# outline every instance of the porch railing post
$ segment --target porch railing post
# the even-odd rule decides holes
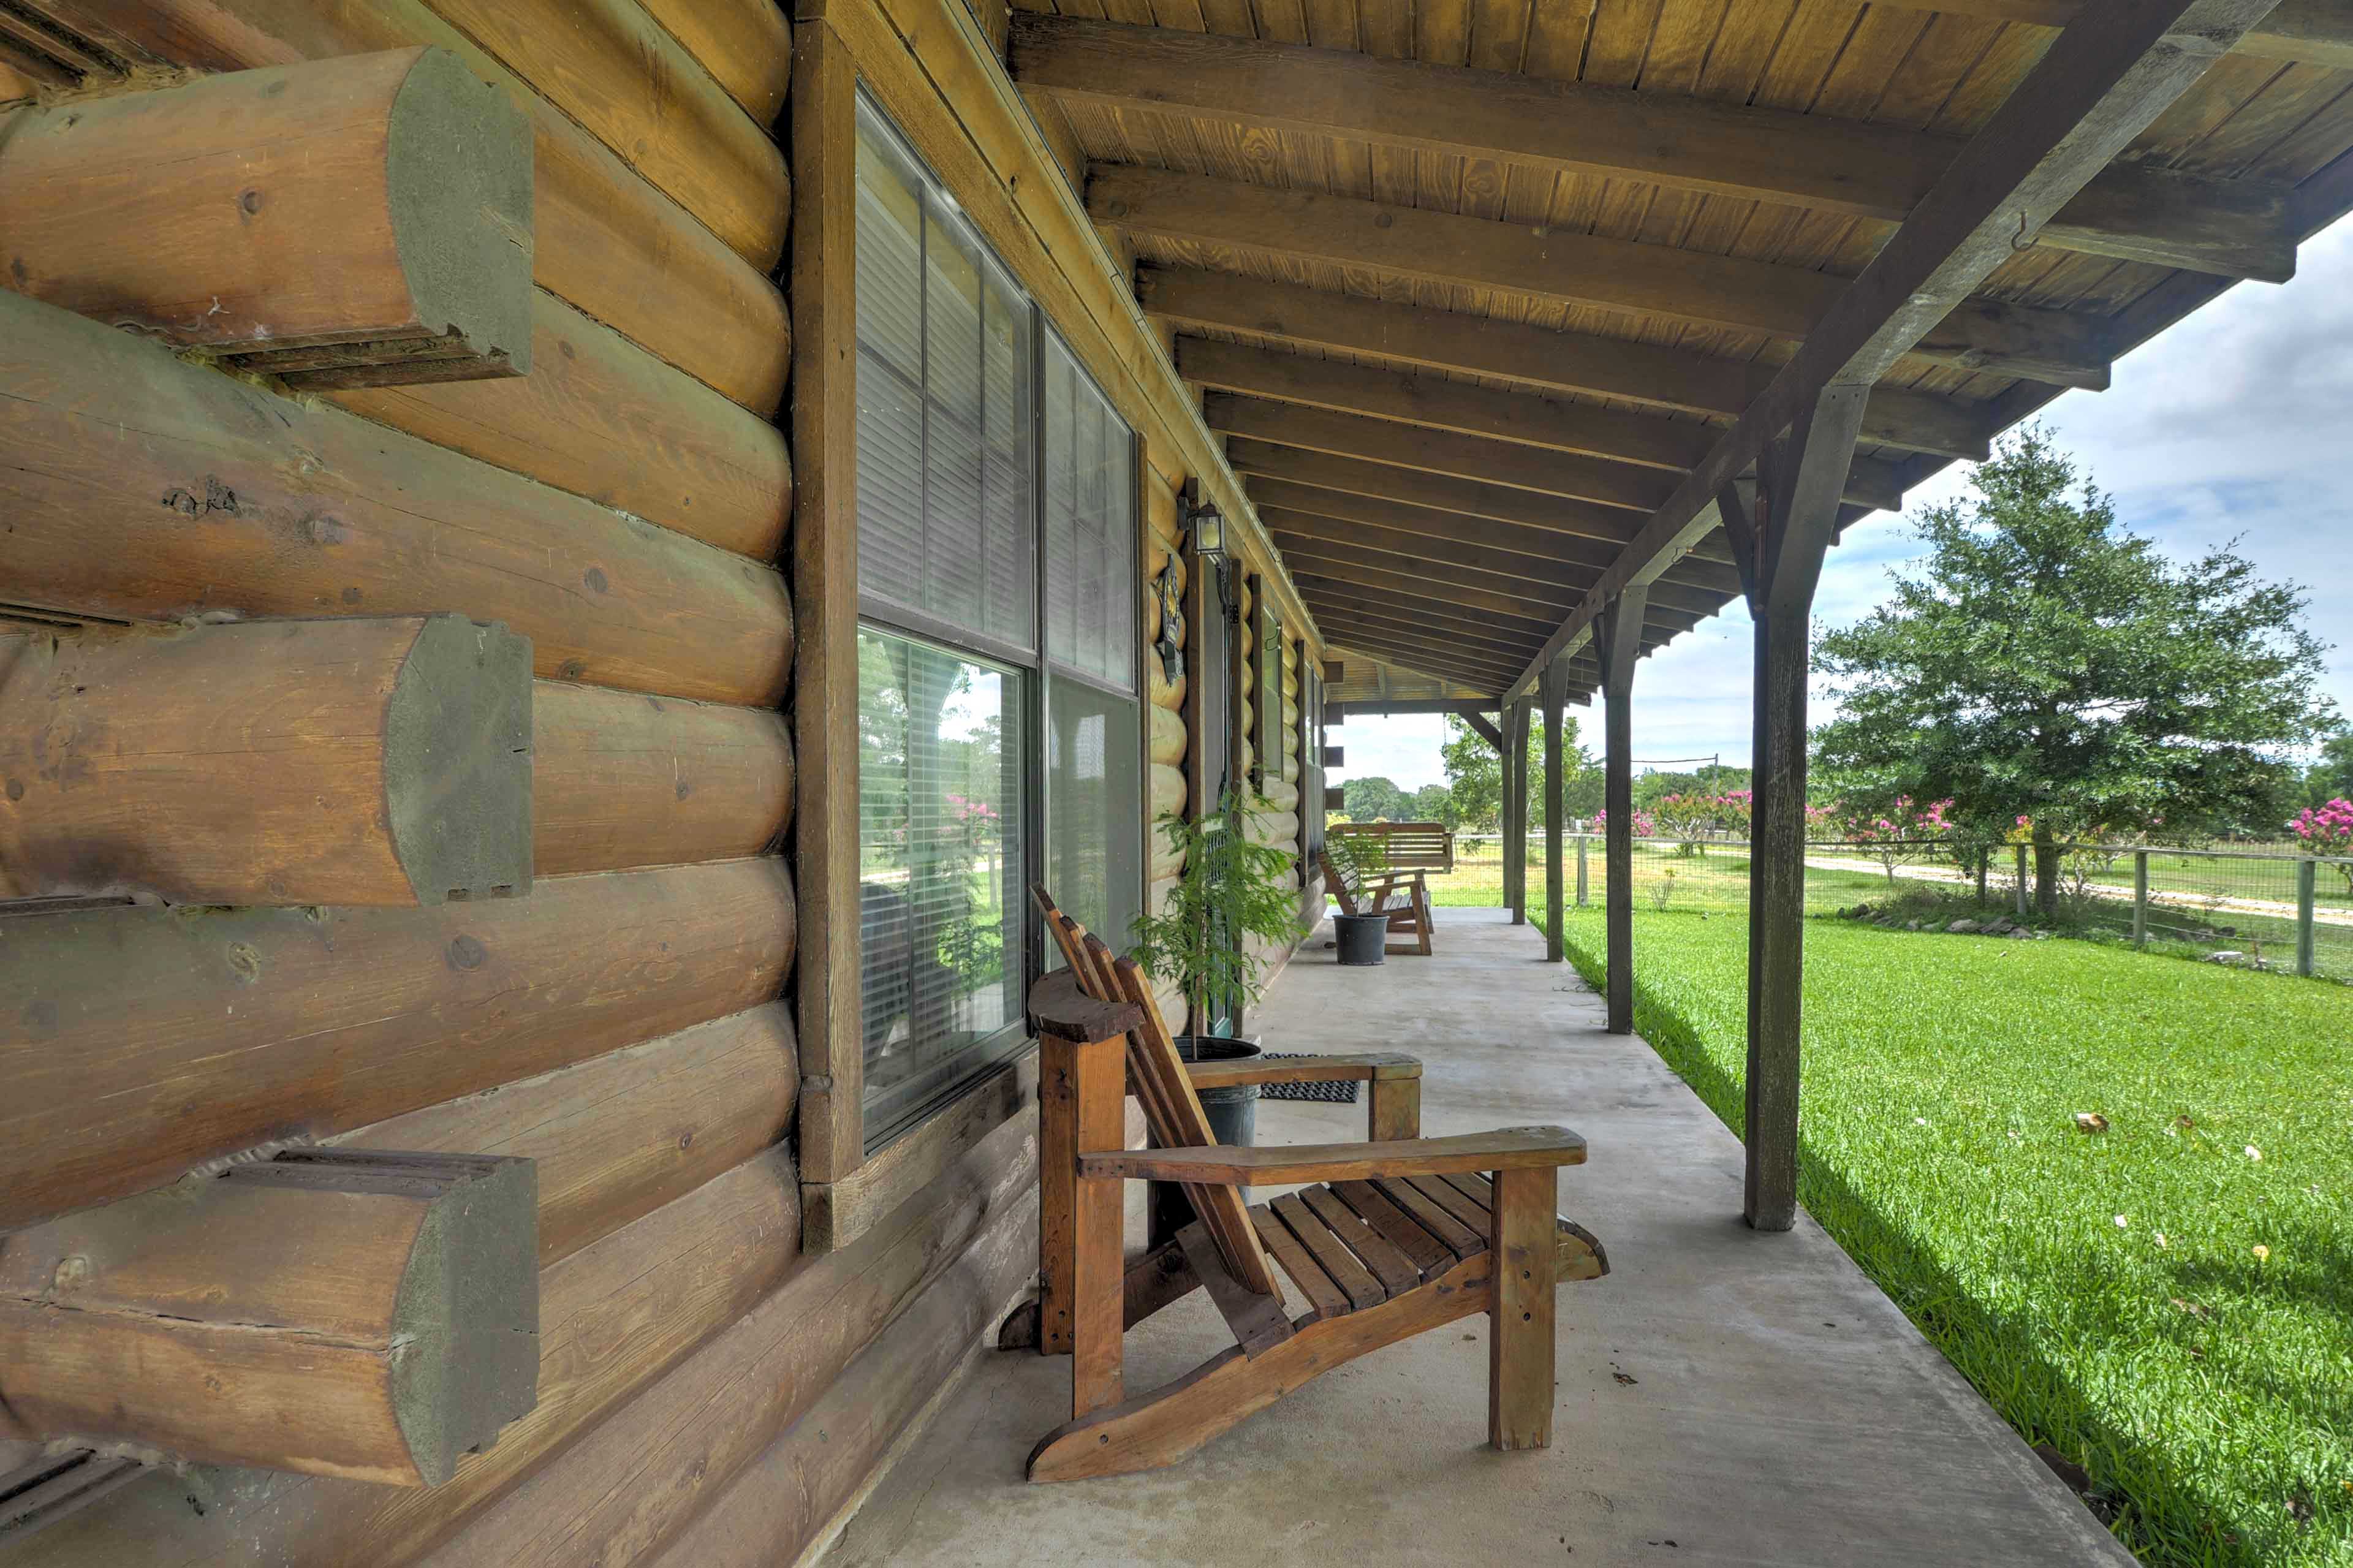
[[[1563,838],[1560,735],[1565,700],[1563,672],[1557,659],[1540,677],[1543,733],[1543,796],[1546,855],[1546,961],[1557,963],[1564,959]]]
[[[2297,924],[2296,929],[2296,973],[2308,977],[2314,973],[2316,960],[2316,860],[2307,858],[2298,861],[2296,870]]]
[[[1605,710],[1605,926],[1607,938],[1606,1028],[1614,1035],[1633,1033],[1633,955],[1631,925],[1632,821],[1630,767],[1630,685],[1640,651],[1647,588],[1639,584],[1622,591],[1596,622],[1596,647],[1600,667]]]
[[[2147,938],[2148,887],[2148,853],[2145,848],[2135,851],[2135,884],[2133,922],[2133,940],[2136,946],[2146,947]]]

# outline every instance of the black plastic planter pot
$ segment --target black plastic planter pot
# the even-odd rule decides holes
[[[1246,1146],[1254,1142],[1255,1110],[1261,1086],[1249,1085],[1198,1090],[1210,1131],[1219,1145]],[[1151,1188],[1151,1236],[1154,1246],[1175,1235],[1196,1217],[1191,1204],[1179,1184],[1155,1183]],[[1174,1042],[1183,1061],[1240,1061],[1261,1056],[1261,1047],[1243,1040],[1223,1037],[1178,1036]]]
[[[1344,965],[1378,965],[1385,962],[1388,921],[1386,914],[1356,915],[1335,914],[1334,919],[1336,936],[1337,963]]]

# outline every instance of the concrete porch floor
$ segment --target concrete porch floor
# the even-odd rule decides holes
[[[1442,909],[1434,958],[1393,957],[1380,969],[1340,971],[1317,933],[1282,976],[1250,1025],[1272,1050],[1399,1049],[1424,1058],[1424,1131],[1432,1135],[1559,1121],[1590,1140],[1590,1162],[1561,1173],[1561,1210],[1601,1237],[1614,1272],[1562,1289],[1555,1447],[1505,1456],[1484,1448],[1486,1321],[1476,1317],[1370,1355],[1325,1375],[1174,1468],[1137,1477],[1032,1488],[1021,1479],[1029,1447],[1068,1415],[1068,1360],[989,1351],[869,1500],[824,1561],[829,1568],[1147,1563],[1350,1568],[1415,1564],[2127,1564],[2133,1561],[1809,1217],[1791,1235],[1757,1236],[1741,1224],[1742,1152],[1736,1140],[1640,1039],[1605,1034],[1601,1001],[1566,966],[1546,966],[1535,927],[1511,928],[1501,910]],[[1198,1294],[1134,1330],[1125,1342],[1127,1388],[1143,1393],[1232,1343],[1216,1310]],[[1262,1144],[1363,1137],[1363,1108],[1261,1101],[1257,1133]]]

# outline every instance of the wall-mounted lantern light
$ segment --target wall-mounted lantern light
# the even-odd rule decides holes
[[[1188,487],[1185,516],[1192,550],[1204,564],[1212,567],[1221,566],[1228,557],[1225,516],[1215,504],[1200,498],[1197,487]]]

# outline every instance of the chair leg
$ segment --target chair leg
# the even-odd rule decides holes
[[[1490,1336],[1490,1441],[1504,1451],[1549,1446],[1555,1399],[1555,1301],[1556,1273],[1555,1230],[1556,1173],[1551,1166],[1497,1172],[1493,1178],[1492,1253],[1494,1260]]]
[[[1073,1183],[1070,1286],[1073,1419],[1084,1416],[1123,1400],[1123,1335],[1124,1327],[1124,1184],[1117,1178],[1077,1176]],[[1081,1053],[1103,1051],[1100,1059],[1083,1059],[1076,1077],[1075,1147],[1079,1152],[1116,1152],[1125,1143],[1124,1039],[1080,1047]]]
[[[1418,918],[1418,929],[1419,934],[1418,952],[1426,956],[1431,952],[1431,929],[1432,925],[1431,908],[1426,887],[1418,881],[1415,888],[1414,901]]]

